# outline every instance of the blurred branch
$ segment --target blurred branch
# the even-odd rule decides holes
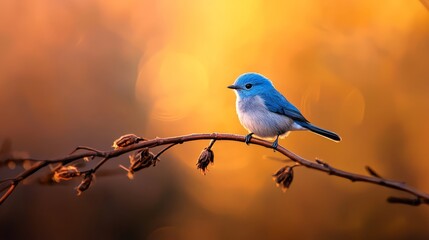
[[[127,171],[130,179],[133,177],[134,173],[142,169],[155,166],[161,155],[172,147],[189,141],[206,140],[211,140],[208,147],[204,148],[198,159],[197,168],[206,173],[208,165],[214,163],[214,153],[212,149],[216,141],[224,140],[229,141],[245,142],[245,136],[222,133],[213,133],[209,134],[203,133],[173,137],[149,139],[140,138],[133,134],[124,135],[115,141],[113,145],[114,150],[107,151],[103,151],[84,146],[78,147],[69,155],[55,159],[43,159],[41,160],[31,159],[31,165],[22,172],[13,178],[0,180],[0,184],[4,184],[0,191],[4,193],[0,198],[1,205],[12,193],[21,182],[42,169],[52,166],[48,176],[55,182],[67,181],[76,178],[82,178],[81,184],[76,188],[79,194],[88,189],[92,183],[93,177],[102,166],[108,161],[112,159],[125,154],[129,154],[130,163],[129,167],[120,166]],[[364,182],[374,184],[382,187],[394,189],[411,194],[412,198],[407,198],[389,197],[387,202],[411,205],[429,204],[429,195],[414,188],[409,186],[403,182],[396,181],[383,178],[372,168],[366,166],[369,176],[349,172],[332,167],[327,163],[317,159],[314,161],[307,160],[293,153],[279,145],[275,150],[295,163],[291,166],[287,165],[283,167],[273,175],[277,184],[281,186],[283,190],[289,188],[293,180],[294,168],[303,166],[313,170],[324,172],[330,175],[351,180],[353,182]],[[79,169],[77,164],[79,160],[90,161],[98,160],[97,164],[92,168],[85,170]],[[256,138],[252,138],[250,143],[268,148],[272,148],[272,143]],[[16,158],[9,158],[2,161],[8,163],[13,162],[18,163],[27,161],[30,159]],[[159,146],[166,146],[156,154],[153,153],[149,150]]]
[[[429,0],[420,0],[420,1],[424,6],[428,11],[429,9]]]

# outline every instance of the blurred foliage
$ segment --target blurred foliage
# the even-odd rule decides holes
[[[263,1],[259,0],[241,1],[147,1],[135,0],[113,1],[94,1],[3,0],[0,5],[0,139],[12,139],[13,150],[26,152],[36,158],[64,155],[80,144],[103,149],[109,148],[113,140],[126,133],[134,133],[141,137],[171,136],[195,132],[228,132],[246,134],[235,115],[235,96],[227,87],[239,74],[249,71],[260,72],[272,79],[277,88],[315,124],[339,133],[344,140],[338,144],[308,133],[293,133],[279,143],[305,158],[321,158],[333,166],[364,174],[364,166],[369,165],[383,176],[405,181],[423,190],[429,191],[427,138],[429,113],[428,95],[429,15],[422,1],[397,0],[363,1]],[[313,239],[354,238],[358,239],[403,238],[428,239],[429,211],[424,207],[416,208],[386,204],[385,199],[391,192],[374,187],[351,182],[296,168],[293,185],[285,194],[276,187],[270,176],[282,165],[271,150],[218,141],[213,147],[217,162],[204,177],[196,169],[195,163],[206,142],[177,145],[163,157],[157,167],[143,170],[130,182],[126,175],[97,178],[89,190],[77,198],[71,185],[46,187],[30,184],[20,187],[0,209],[0,239],[47,238],[80,239],[169,239],[173,236],[185,239]],[[129,160],[125,158],[109,164],[113,169]]]

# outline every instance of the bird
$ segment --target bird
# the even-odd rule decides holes
[[[235,80],[234,84],[228,86],[228,88],[233,89],[236,95],[236,109],[239,120],[241,124],[249,133],[245,138],[245,143],[249,144],[253,134],[263,138],[275,139],[272,145],[272,149],[277,149],[279,137],[284,138],[290,131],[303,130],[308,130],[322,136],[337,142],[341,140],[340,136],[335,133],[318,127],[310,123],[293,104],[288,101],[274,86],[270,80],[261,74],[253,72],[249,72],[241,75]]]

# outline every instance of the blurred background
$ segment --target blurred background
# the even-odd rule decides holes
[[[114,139],[126,133],[133,133],[148,138],[163,137],[202,132],[223,132],[246,134],[235,113],[235,94],[227,88],[239,74],[250,71],[260,72],[270,78],[278,89],[314,124],[338,133],[344,140],[337,144],[308,132],[297,132],[280,141],[281,145],[308,159],[319,158],[333,166],[352,172],[366,174],[364,168],[367,164],[385,177],[406,182],[429,193],[429,167],[427,142],[429,111],[429,14],[423,3],[417,0],[343,1],[326,0],[280,1],[202,1],[198,0],[166,1],[126,0],[122,1],[80,0],[54,1],[2,0],[0,6],[0,141],[11,146],[14,156],[49,158],[64,156],[80,144],[108,151]],[[426,206],[416,207],[389,204],[384,200],[389,196],[408,196],[402,193],[367,184],[355,183],[303,168],[296,168],[294,182],[286,194],[276,187],[271,175],[284,165],[281,156],[265,148],[230,142],[218,142],[214,145],[215,163],[205,176],[195,169],[196,159],[208,140],[176,146],[165,154],[157,166],[137,173],[131,182],[117,165],[128,163],[127,155],[110,161],[104,168],[116,170],[108,176],[98,176],[89,190],[77,198],[75,190],[79,180],[53,186],[44,186],[31,179],[19,187],[0,208],[0,239],[246,239],[381,239],[428,239],[429,211]],[[2,178],[23,170],[19,165],[14,169],[0,169]]]

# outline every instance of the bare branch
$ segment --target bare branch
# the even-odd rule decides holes
[[[76,177],[84,176],[83,180],[77,188],[79,194],[88,189],[92,180],[93,176],[102,165],[112,159],[122,155],[131,153],[138,150],[138,152],[131,155],[130,160],[131,164],[130,168],[125,168],[130,174],[150,166],[154,166],[159,156],[172,147],[176,145],[191,141],[204,140],[212,140],[209,145],[202,151],[206,154],[198,160],[200,170],[203,164],[207,168],[206,163],[213,163],[214,156],[211,148],[216,141],[230,141],[245,142],[245,136],[225,133],[200,133],[173,137],[149,139],[140,138],[132,134],[125,135],[114,142],[114,150],[106,151],[102,151],[89,147],[82,146],[77,148],[70,154],[62,158],[54,159],[36,160],[32,159],[32,165],[14,178],[9,179],[9,184],[3,189],[4,193],[0,198],[0,205],[6,200],[16,188],[20,182],[48,166],[59,165],[53,168],[54,172],[59,170],[63,166],[71,164],[83,159],[89,159],[102,158],[94,168],[84,171],[79,171],[75,174],[65,175],[63,176]],[[397,190],[408,193],[413,197],[409,198],[400,198],[392,197],[388,198],[388,202],[412,205],[429,204],[429,195],[410,186],[402,182],[382,178],[372,169],[368,167],[366,168],[370,176],[353,173],[335,168],[323,161],[317,159],[314,161],[307,160],[293,153],[282,146],[278,146],[276,151],[294,162],[296,166],[303,166],[310,169],[327,173],[327,174],[351,180],[353,182],[363,182]],[[285,166],[276,175],[278,183],[281,183],[284,188],[288,188],[292,182],[292,170],[294,166]],[[249,143],[272,149],[272,143],[267,141],[256,138],[252,138]],[[168,145],[155,155],[150,150],[151,148]],[[27,159],[14,159],[12,158],[7,161],[24,161]],[[87,150],[78,152],[76,150]],[[48,174],[52,175],[52,171]]]

